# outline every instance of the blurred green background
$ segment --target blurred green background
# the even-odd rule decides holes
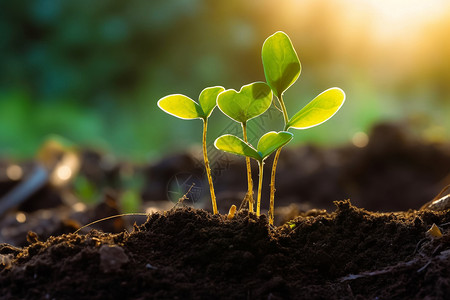
[[[302,76],[286,93],[285,100],[290,116],[325,89],[335,86],[341,87],[347,94],[347,101],[341,111],[330,121],[318,127],[296,134],[296,143],[309,142],[330,145],[349,143],[358,132],[367,132],[374,121],[395,120],[413,128],[418,135],[433,142],[448,141],[450,128],[450,4],[444,0],[417,1],[331,0],[280,1],[256,0],[239,1],[175,0],[131,0],[125,1],[103,0],[28,0],[0,1],[0,155],[15,158],[32,157],[48,134],[59,134],[84,147],[94,147],[134,161],[146,161],[170,152],[176,152],[200,141],[201,122],[179,120],[163,113],[156,105],[158,99],[171,93],[182,93],[196,100],[202,88],[214,85],[237,89],[251,82],[264,79],[260,53],[264,39],[278,30],[284,30],[291,38],[302,63]],[[208,138],[212,141],[231,123],[215,110]],[[269,130],[281,130],[281,114],[272,111],[265,119]]]

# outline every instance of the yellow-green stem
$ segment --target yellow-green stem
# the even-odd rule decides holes
[[[276,152],[273,163],[271,175],[270,192],[270,199],[269,218],[269,224],[273,224],[274,220],[274,206],[275,186],[275,178],[277,165],[279,156],[282,148],[279,148]]]
[[[262,189],[263,173],[263,167],[264,163],[262,162],[258,162],[259,168],[259,179],[258,188],[257,203],[256,214],[259,218],[260,214],[260,210],[261,196]]]
[[[276,152],[274,159],[271,173],[270,194],[270,198],[269,219],[269,224],[273,225],[274,219],[274,204],[275,190],[276,192],[275,185],[275,178],[277,165],[280,154],[282,147],[280,147]],[[287,125],[289,121],[289,120],[286,108],[284,102],[282,98],[282,95],[278,95],[278,99],[282,110],[285,126],[284,130],[288,130]]]
[[[205,118],[203,121],[203,137],[202,141],[203,149],[203,154],[205,166],[206,171],[210,190],[212,205],[214,214],[218,214],[218,210],[217,207],[215,194],[214,189],[209,162],[207,155],[206,137],[207,131],[207,121]]]
[[[253,206],[254,202],[253,195],[253,183],[252,178],[251,165],[250,158],[246,157],[247,174],[248,182],[248,189],[246,197],[249,203],[249,212],[253,212],[254,210]],[[244,142],[247,142],[247,126],[246,122],[243,122],[242,125]]]
[[[284,120],[285,126],[287,125],[289,120],[287,112],[286,107],[283,100],[282,95],[279,95],[278,98],[280,105],[281,106]]]

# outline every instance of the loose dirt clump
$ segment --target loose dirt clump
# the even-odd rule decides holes
[[[269,226],[265,216],[258,218],[244,211],[239,211],[233,220],[227,220],[226,216],[213,215],[203,210],[183,208],[152,214],[145,223],[129,233],[109,234],[93,230],[85,235],[67,234],[40,241],[31,233],[28,238],[31,245],[24,248],[16,248],[7,244],[0,245],[1,262],[0,267],[0,299],[261,299],[419,299],[444,299],[450,292],[450,236],[448,228],[450,212],[414,211],[391,213],[374,213],[352,206],[349,201],[335,202],[337,208],[335,212],[300,216],[280,227]],[[441,226],[443,237],[434,238],[426,233],[433,223]]]

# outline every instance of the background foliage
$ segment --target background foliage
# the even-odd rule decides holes
[[[34,0],[0,1],[0,154],[24,158],[34,154],[45,136],[54,133],[62,135],[81,145],[96,147],[136,160],[148,160],[200,140],[200,122],[185,122],[168,117],[155,106],[158,99],[170,93],[183,93],[196,100],[201,90],[207,86],[220,85],[238,90],[244,84],[264,79],[260,53],[264,39],[279,29],[289,33],[304,68],[298,82],[290,88],[285,98],[288,111],[296,111],[322,91],[337,85],[347,92],[347,101],[344,108],[326,124],[297,135],[295,142],[346,143],[357,133],[367,131],[374,122],[387,119],[395,119],[415,128],[418,135],[433,141],[449,140],[450,123],[450,39],[450,5],[444,1],[378,1],[288,0],[281,1],[131,0],[127,1],[99,0],[94,1]],[[229,125],[229,121],[215,110],[209,134],[211,142]],[[281,130],[281,115],[273,112],[265,118],[269,130]],[[255,138],[260,133],[254,129]]]

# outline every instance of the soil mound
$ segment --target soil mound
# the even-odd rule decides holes
[[[450,294],[450,235],[449,231],[450,211],[413,211],[393,213],[374,213],[352,206],[349,201],[335,202],[336,212],[300,216],[280,227],[270,227],[265,216],[259,217],[241,210],[231,221],[222,215],[213,215],[205,211],[191,208],[181,208],[150,215],[143,225],[134,227],[134,231],[115,234],[104,233],[94,230],[85,235],[67,234],[40,241],[35,234],[28,234],[29,246],[20,249],[4,243],[0,247],[0,299],[259,299],[443,299]],[[443,236],[439,238],[427,234],[433,223],[440,225]]]

